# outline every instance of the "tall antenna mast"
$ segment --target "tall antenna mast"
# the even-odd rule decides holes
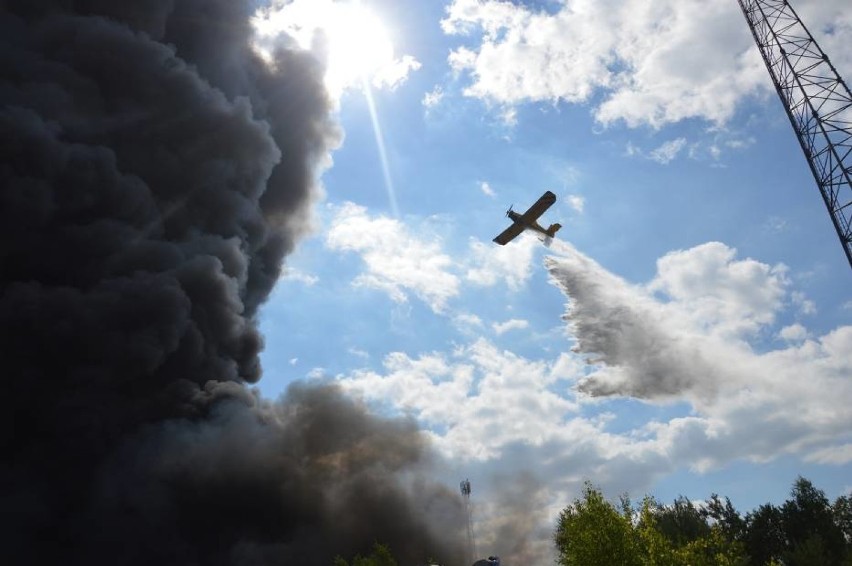
[[[852,164],[852,93],[824,52],[820,48],[787,0],[738,0],[801,146],[828,210],[849,262],[852,268]]]
[[[466,479],[460,482],[460,489],[464,502],[466,518],[467,518],[467,537],[469,558],[468,562],[473,562],[476,558],[476,550],[475,541],[472,523],[472,517],[470,503],[471,485],[469,480]]]

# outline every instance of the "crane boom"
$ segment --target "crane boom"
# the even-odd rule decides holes
[[[852,94],[828,57],[821,49],[787,0],[738,0],[768,70],[805,155],[831,217],[851,268],[852,266]]]

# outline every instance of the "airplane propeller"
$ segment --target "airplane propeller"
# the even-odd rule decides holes
[[[512,213],[513,205],[512,203],[506,213],[507,218],[508,217],[510,217],[511,211]]]

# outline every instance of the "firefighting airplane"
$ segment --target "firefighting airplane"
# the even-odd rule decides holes
[[[556,200],[556,195],[550,191],[546,191],[538,200],[538,201],[522,214],[516,212],[510,207],[506,214],[514,223],[508,228],[498,235],[493,241],[501,245],[505,245],[519,235],[526,229],[530,229],[538,232],[549,238],[553,238],[555,234],[561,227],[559,223],[551,224],[546,230],[536,221]]]

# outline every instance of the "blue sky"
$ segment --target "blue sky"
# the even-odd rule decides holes
[[[362,2],[375,19],[333,30],[339,3],[297,2],[287,5],[289,22],[305,17],[343,47],[326,49],[330,69],[335,56],[370,58],[359,50],[378,33],[371,22],[380,21],[394,50],[331,86],[343,139],[319,177],[326,198],[317,206],[313,230],[287,262],[287,271],[261,315],[266,344],[261,392],[274,398],[296,380],[334,380],[378,411],[414,417],[432,437],[438,458],[434,473],[450,485],[467,476],[473,484],[478,542],[506,555],[512,543],[498,537],[501,513],[528,513],[536,519],[522,536],[533,560],[546,560],[551,520],[588,478],[609,494],[706,497],[714,492],[729,496],[740,510],[785,499],[796,474],[810,478],[832,498],[852,488],[852,302],[849,267],[809,170],[735,1],[620,0],[529,3],[457,0],[441,2]],[[852,7],[844,0],[797,0],[795,7],[842,74],[852,77]],[[504,210],[530,206],[547,189],[559,197],[541,221],[564,225],[550,250],[528,234],[502,249],[490,240],[508,225]]]

